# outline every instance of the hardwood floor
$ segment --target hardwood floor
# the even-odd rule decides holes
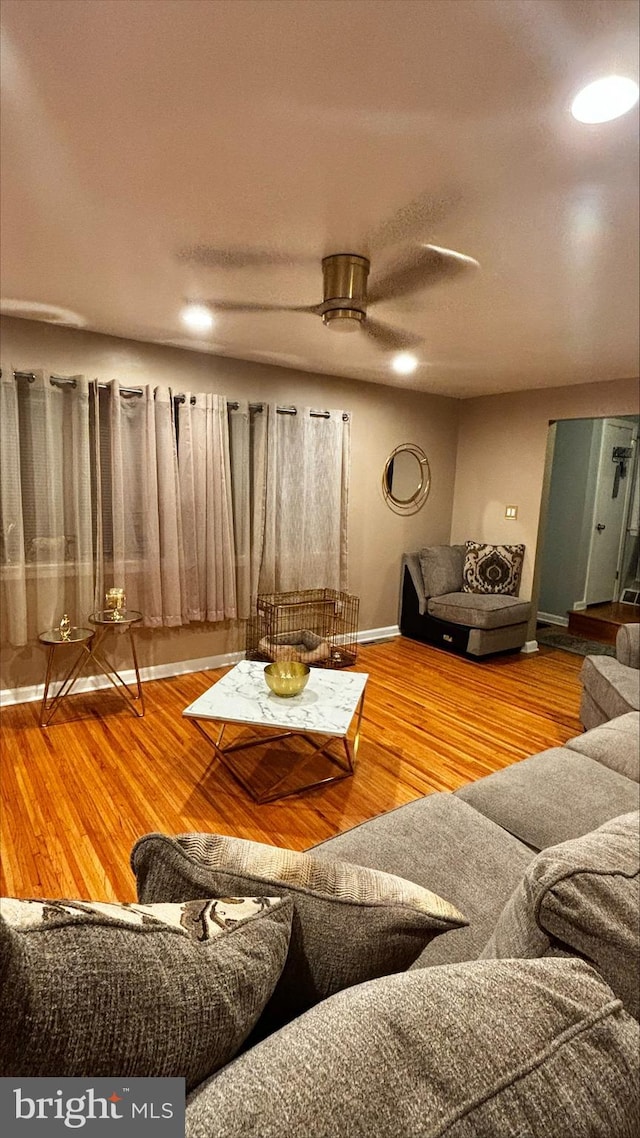
[[[53,726],[44,731],[38,727],[39,704],[21,704],[2,713],[1,814],[2,875],[0,889],[3,895],[133,900],[136,894],[127,859],[134,840],[148,832],[214,831],[301,849],[426,793],[452,789],[542,749],[560,744],[581,730],[578,718],[580,657],[547,647],[532,655],[510,655],[477,664],[402,638],[361,648],[356,670],[370,672],[357,770],[351,779],[267,805],[256,806],[213,756],[210,747],[180,712],[224,671],[198,673],[145,684],[146,717],[137,720],[108,690],[72,697]]]

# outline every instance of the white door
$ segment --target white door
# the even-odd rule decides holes
[[[628,448],[633,445],[634,425],[616,420],[606,419],[603,424],[595,497],[585,593],[585,601],[587,605],[611,601],[614,597],[616,588],[616,575],[633,465],[632,458],[626,461],[626,477],[620,477],[619,465],[613,459],[614,448],[624,447]]]

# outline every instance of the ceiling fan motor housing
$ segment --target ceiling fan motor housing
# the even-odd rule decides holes
[[[324,300],[320,308],[324,324],[336,331],[346,331],[355,330],[366,317],[367,285],[370,263],[367,258],[353,254],[335,254],[323,259]]]

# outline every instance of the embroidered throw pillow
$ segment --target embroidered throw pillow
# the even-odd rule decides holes
[[[287,893],[293,897],[294,914],[290,947],[286,964],[260,1028],[271,1031],[333,993],[372,978],[406,969],[436,934],[469,923],[451,903],[413,883],[379,871],[249,841],[217,835],[193,833],[174,838],[155,833],[142,838],[133,848],[131,860],[141,901],[179,901],[206,894],[214,896],[245,892]]]
[[[525,550],[525,545],[491,545],[467,540],[463,571],[463,592],[518,596]]]
[[[290,898],[256,897],[193,900],[183,904],[125,905],[76,901],[48,901],[0,900],[0,1021],[5,1026],[0,1038],[0,1077],[184,1076],[188,1088],[195,1086],[234,1057],[258,1019],[275,986],[287,956],[293,907]]]

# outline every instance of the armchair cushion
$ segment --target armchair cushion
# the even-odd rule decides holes
[[[465,545],[423,547],[418,553],[424,585],[424,590],[427,597],[439,596],[443,594],[459,592],[462,588],[463,582],[463,567],[465,552]]]
[[[530,613],[530,602],[520,601],[515,597],[491,594],[484,595],[470,592],[459,592],[431,598],[427,603],[427,610],[429,614],[442,620],[460,624],[473,628],[491,629],[504,627],[528,621]]]

